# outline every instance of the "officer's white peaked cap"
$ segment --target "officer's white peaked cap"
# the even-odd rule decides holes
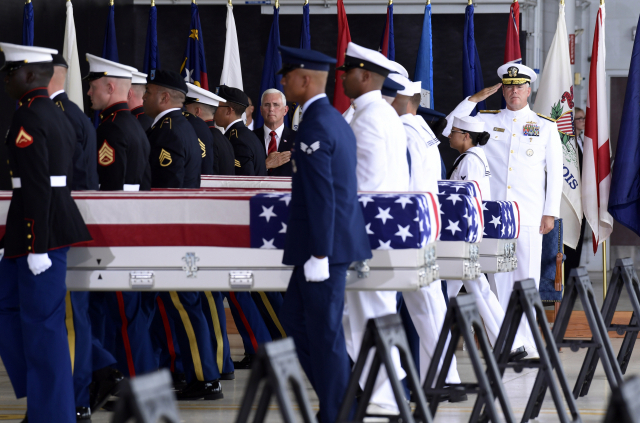
[[[485,131],[485,123],[477,118],[470,116],[463,117],[454,117],[453,123],[453,127],[469,132],[481,133]]]
[[[497,74],[501,78],[504,85],[518,85],[526,83],[532,83],[536,81],[537,75],[533,69],[521,64],[511,62],[503,65],[498,69]]]
[[[52,62],[53,60],[52,55],[58,53],[58,51],[54,49],[30,46],[26,46],[8,43],[0,43],[0,50],[4,53],[5,59],[5,63],[3,69],[12,67],[19,63],[23,64],[42,63]]]
[[[102,77],[127,78],[132,79],[133,72],[137,72],[138,69],[112,61],[87,53],[86,58],[89,63],[90,69],[89,74],[84,78],[91,80],[98,79]]]
[[[148,75],[144,73],[136,71],[132,71],[132,84],[135,85],[146,85],[147,81],[147,77]]]
[[[394,71],[393,62],[377,51],[363,47],[352,42],[349,42],[346,50],[344,64],[337,69],[347,71],[354,68],[359,68],[371,71],[382,75],[386,77],[390,72]]]
[[[211,106],[218,107],[219,102],[226,102],[226,100],[219,96],[207,90],[190,83],[187,83],[188,90],[187,97],[187,102],[196,102],[206,104]]]
[[[399,62],[390,61],[393,69],[391,70],[398,73],[406,78],[408,78],[408,73],[405,67],[398,63]]]

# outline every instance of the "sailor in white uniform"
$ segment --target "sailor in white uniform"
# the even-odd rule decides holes
[[[467,116],[465,117],[454,117],[453,124],[449,137],[451,147],[458,150],[461,154],[454,163],[449,176],[449,180],[476,181],[480,188],[481,200],[486,201],[491,199],[490,179],[491,173],[483,147],[490,141],[490,134],[485,131],[485,123],[478,118]],[[449,299],[457,296],[463,284],[468,292],[475,295],[477,307],[482,318],[491,344],[495,345],[504,317],[505,313],[496,296],[491,290],[489,282],[483,273],[478,279],[464,281],[458,280],[447,280]],[[517,360],[526,356],[523,340],[518,336],[514,345],[518,347],[511,352],[511,360]]]
[[[385,79],[390,71],[390,61],[380,53],[360,46],[350,42],[347,47],[344,64],[339,70],[346,71],[342,76],[345,93],[348,97],[353,99],[354,116],[349,124],[356,136],[357,148],[357,158],[356,173],[359,191],[409,191],[409,171],[407,157],[407,140],[403,124],[394,109],[382,98],[381,89]],[[357,361],[366,325],[369,319],[396,313],[396,291],[347,291],[345,297],[345,315],[343,321],[347,350],[353,361]],[[367,412],[369,414],[398,414],[398,408],[386,372],[382,368],[377,379]],[[400,365],[399,355],[396,348],[393,355],[396,370],[401,378],[405,375]],[[360,380],[362,389],[368,373],[367,369]]]
[[[537,73],[524,65],[508,63],[498,68],[498,74],[503,83],[483,90],[460,103],[448,118],[450,124],[443,134],[449,136],[454,117],[468,116],[478,103],[498,91],[501,87],[508,108],[500,110],[481,111],[477,118],[484,122],[490,135],[490,141],[483,148],[492,172],[490,180],[491,194],[494,200],[516,201],[519,209],[521,227],[516,246],[518,269],[513,272],[494,274],[499,303],[506,309],[515,281],[533,278],[539,284],[541,261],[542,235],[548,233],[554,226],[554,219],[559,217],[562,189],[563,157],[556,123],[553,119],[535,113],[529,108],[527,100],[531,93],[530,83],[535,81]],[[523,318],[518,332],[523,337],[528,354],[526,358],[537,358],[538,354],[528,325]]]

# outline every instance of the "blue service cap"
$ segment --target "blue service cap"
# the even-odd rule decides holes
[[[438,119],[446,117],[446,115],[433,109],[427,108],[420,106],[419,107],[417,111],[417,114],[421,116],[425,119],[426,122],[432,122],[438,120]]]
[[[383,86],[381,91],[384,96],[392,97],[396,97],[398,91],[404,90],[405,88],[404,86],[394,81],[388,77],[384,80]]]
[[[279,46],[278,48],[281,54],[282,62],[282,68],[276,73],[284,75],[292,70],[300,68],[305,69],[328,72],[331,64],[335,64],[337,61],[336,59],[314,50],[295,48],[283,46]]]

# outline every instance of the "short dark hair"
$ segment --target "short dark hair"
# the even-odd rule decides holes
[[[227,105],[234,111],[236,115],[240,117],[245,111],[247,107],[236,103],[228,102]]]
[[[579,107],[575,107],[575,112],[578,113],[576,112],[580,111],[584,113],[584,110],[583,109]]]
[[[422,97],[421,93],[415,93],[410,99],[412,106],[416,108],[420,106],[421,99]]]

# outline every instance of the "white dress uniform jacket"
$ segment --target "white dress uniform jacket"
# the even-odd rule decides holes
[[[408,148],[411,159],[411,167],[409,191],[438,193],[437,181],[441,178],[441,162],[440,153],[437,146],[440,143],[427,124],[422,117],[408,113],[399,117],[406,131]]]
[[[356,173],[359,191],[408,191],[409,183],[409,172],[407,158],[407,139],[404,127],[396,112],[382,97],[381,92],[376,90],[366,93],[354,100],[354,106],[355,112],[350,125],[356,136],[357,142],[357,162]]]
[[[490,184],[491,172],[483,147],[475,146],[469,149],[462,155],[458,158],[454,164],[454,169],[449,180],[476,181],[480,188],[482,200],[486,201],[491,200],[491,189]]]

